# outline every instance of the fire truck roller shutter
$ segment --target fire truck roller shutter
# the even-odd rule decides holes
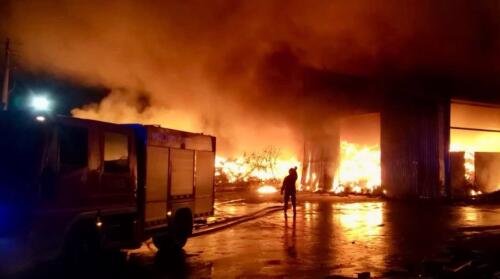
[[[196,165],[195,200],[195,214],[197,216],[211,213],[213,209],[213,198],[214,176],[214,169],[215,153],[206,151],[196,151]]]
[[[170,196],[186,196],[193,195],[194,179],[194,151],[190,150],[176,149],[171,149],[171,189]]]
[[[168,176],[169,154],[169,148],[147,146],[147,161],[146,184],[146,196],[145,217],[146,225],[156,223],[166,225],[167,203]]]

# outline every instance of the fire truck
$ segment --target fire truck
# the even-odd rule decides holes
[[[58,258],[84,260],[105,249],[130,249],[140,247],[143,242],[151,238],[156,246],[161,250],[182,248],[191,234],[194,223],[213,214],[214,194],[214,163],[216,147],[216,137],[164,128],[157,126],[133,124],[117,124],[59,116],[52,117],[0,111],[0,265],[3,270],[18,269],[33,263]]]

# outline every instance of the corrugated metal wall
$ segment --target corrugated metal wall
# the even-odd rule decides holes
[[[442,118],[449,114],[443,112],[448,104],[436,102],[415,100],[399,100],[391,100],[386,103],[381,114],[381,149],[382,183],[390,197],[403,198],[435,198],[441,195],[444,183],[440,170],[445,165],[443,161],[445,157],[442,153],[448,149],[441,146],[445,144],[441,136],[449,131]]]
[[[336,169],[338,167],[340,151],[340,137],[338,125],[333,124],[331,128],[333,132],[322,134],[317,134],[313,137],[309,137],[304,144],[304,151],[301,183],[304,189],[314,191],[314,190],[327,191],[331,189],[332,184]]]

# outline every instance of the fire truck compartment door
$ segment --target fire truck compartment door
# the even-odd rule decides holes
[[[146,194],[145,217],[146,224],[166,219],[167,209],[168,170],[169,158],[169,148],[155,147],[149,146],[147,149],[147,163],[146,186]],[[166,222],[164,222],[165,226]]]
[[[195,214],[211,213],[213,209],[213,204],[214,196],[213,198],[214,175],[214,170],[215,152],[200,151],[196,151],[196,163],[195,196]]]
[[[176,149],[171,149],[171,190],[170,192],[171,196],[178,196],[191,195],[193,194],[194,178],[194,151],[190,150]]]

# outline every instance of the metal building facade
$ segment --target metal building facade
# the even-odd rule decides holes
[[[381,112],[381,151],[382,185],[386,190],[389,197],[400,198],[435,198],[445,195],[446,171],[448,165],[449,125],[449,102],[432,101],[424,100],[396,100],[387,101]]]

